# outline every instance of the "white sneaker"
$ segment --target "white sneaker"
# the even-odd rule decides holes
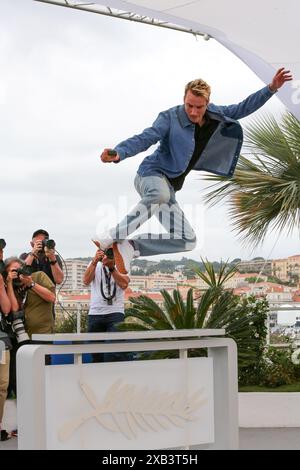
[[[120,243],[116,243],[118,242],[113,243],[113,249],[116,266],[118,271],[123,274],[128,274],[130,271],[130,263],[134,256],[135,252],[133,247],[129,240],[124,240]]]
[[[109,234],[107,231],[106,233],[98,234],[94,237],[93,236],[92,240],[98,248],[104,251],[108,248],[113,244],[113,239]]]

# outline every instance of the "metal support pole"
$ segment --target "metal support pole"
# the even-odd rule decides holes
[[[81,311],[80,306],[81,305],[77,304],[77,333],[81,333]]]
[[[187,33],[191,34],[195,36],[203,36],[204,40],[210,39],[209,35],[201,32],[186,28],[173,24],[155,19],[145,16],[140,15],[130,12],[126,12],[117,10],[107,7],[103,6],[101,10],[101,5],[96,5],[92,3],[74,3],[72,4],[62,0],[34,0],[41,3],[45,3],[52,4],[58,6],[65,7],[77,10],[89,12],[124,20],[146,24],[151,26],[155,26],[159,27]]]

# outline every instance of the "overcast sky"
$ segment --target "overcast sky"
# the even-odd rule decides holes
[[[7,255],[19,254],[28,248],[32,233],[36,228],[45,228],[56,241],[58,250],[65,258],[92,255],[94,250],[91,240],[102,215],[109,211],[111,220],[125,215],[124,211],[138,201],[133,182],[137,168],[144,156],[136,156],[117,165],[100,163],[99,156],[103,147],[110,147],[151,125],[159,112],[182,102],[184,86],[189,80],[201,77],[212,85],[212,102],[219,104],[231,104],[239,101],[264,85],[244,64],[213,40],[205,41],[184,33],[176,32],[26,0],[1,0],[0,35],[0,106],[1,178],[0,237],[7,240]],[[192,172],[186,180],[184,188],[178,195],[178,201],[184,208],[199,238],[197,249],[187,255],[196,259],[203,256],[213,260],[238,257],[248,259],[258,256],[285,257],[299,252],[299,236],[289,237],[282,235],[272,252],[276,237],[270,234],[263,246],[254,251],[244,248],[231,229],[226,204],[210,209],[203,207],[201,196],[204,185],[202,173]],[[277,98],[272,98],[262,111],[278,112],[282,109]],[[161,257],[180,259],[182,254]]]

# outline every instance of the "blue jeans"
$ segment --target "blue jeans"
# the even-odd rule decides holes
[[[107,332],[117,332],[118,330],[117,325],[124,321],[124,314],[120,312],[114,312],[114,313],[103,315],[88,315],[88,333]],[[93,362],[106,362],[125,361],[132,360],[131,353],[123,352],[114,352],[112,353],[98,353],[92,354]],[[106,341],[110,343],[113,341]]]
[[[134,182],[136,190],[141,195],[141,200],[123,220],[114,228],[110,230],[110,234],[114,240],[119,241],[124,240],[135,231],[144,223],[154,215],[156,216],[167,232],[158,234],[144,234],[131,238],[135,246],[135,249],[139,251],[140,256],[147,256],[161,254],[181,252],[193,250],[196,245],[196,237],[192,228],[176,200],[174,189],[165,176],[149,176],[143,177],[137,174]]]

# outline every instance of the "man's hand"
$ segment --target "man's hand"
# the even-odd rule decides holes
[[[114,155],[109,155],[109,152],[112,152],[112,149],[110,149],[106,148],[102,153],[100,159],[101,157],[101,161],[105,163],[109,162],[113,162],[121,160],[118,154]]]
[[[53,249],[49,249],[46,245],[44,249],[45,255],[49,260],[50,261],[55,261],[56,259],[55,250]]]
[[[33,280],[31,276],[20,275],[20,279],[25,286],[28,287],[32,284]]]
[[[0,274],[0,289],[3,289],[4,285],[5,286],[2,274]]]
[[[113,269],[115,266],[115,260],[110,258],[105,255],[103,258],[102,262],[104,266],[105,266],[110,269]]]
[[[98,262],[102,261],[102,260],[104,256],[104,252],[102,250],[98,249],[96,252],[96,253],[92,261],[92,262],[95,266]]]
[[[14,279],[17,279],[18,277],[18,273],[16,271],[12,270],[7,273],[6,282],[8,284],[12,283]]]
[[[293,80],[292,74],[291,74],[289,70],[285,70],[284,66],[283,68],[278,69],[269,86],[270,90],[273,92],[277,91],[285,82]]]
[[[32,253],[36,256],[40,255],[39,254],[43,249],[43,245],[41,240],[37,240],[37,242],[36,240],[33,246]]]

